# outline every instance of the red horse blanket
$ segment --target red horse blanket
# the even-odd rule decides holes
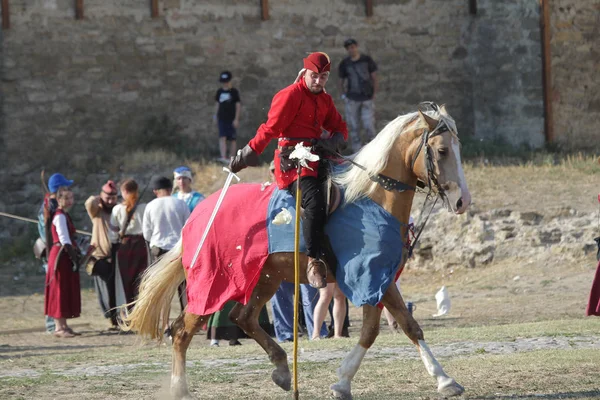
[[[183,264],[187,272],[188,312],[198,315],[208,315],[220,310],[227,301],[232,300],[246,304],[260,276],[261,270],[268,256],[268,236],[266,226],[267,210],[274,186],[262,187],[258,184],[237,184],[230,187],[218,212],[194,266],[190,265],[204,231],[217,202],[220,192],[216,192],[200,203],[194,210],[182,231],[183,255]]]

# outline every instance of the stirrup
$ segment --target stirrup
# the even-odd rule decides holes
[[[326,279],[327,275],[327,265],[324,261],[319,259],[309,258],[306,274],[310,285],[314,288],[318,289],[326,287],[327,283]],[[316,276],[316,279],[311,279],[311,270],[313,276]],[[319,269],[315,271],[316,267]]]

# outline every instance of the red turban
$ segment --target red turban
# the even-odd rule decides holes
[[[115,183],[111,180],[110,180],[102,187],[102,191],[108,195],[117,195],[117,189]]]
[[[330,71],[330,67],[331,65],[329,56],[323,52],[314,52],[316,53],[311,53],[308,57],[304,58],[304,68],[312,71],[317,73],[321,73]]]

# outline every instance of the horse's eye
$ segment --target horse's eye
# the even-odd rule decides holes
[[[438,152],[440,156],[444,156],[448,153],[448,149],[446,148],[442,148],[438,149]]]

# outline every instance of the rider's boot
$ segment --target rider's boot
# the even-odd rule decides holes
[[[307,276],[310,285],[314,288],[324,288],[327,284],[326,280],[327,274],[327,267],[326,263],[322,260],[310,257],[308,257]]]

